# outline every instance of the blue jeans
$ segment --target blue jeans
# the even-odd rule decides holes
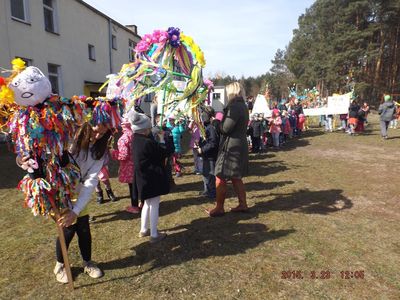
[[[215,180],[216,182],[215,175],[215,165],[216,161],[212,159],[208,158],[203,158],[203,174],[204,192],[207,196],[211,198],[215,198],[216,196],[216,187]]]

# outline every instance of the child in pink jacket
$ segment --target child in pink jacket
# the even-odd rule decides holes
[[[134,190],[133,184],[133,172],[134,168],[132,154],[132,146],[133,134],[130,123],[124,119],[121,124],[123,134],[118,141],[118,149],[111,150],[111,155],[113,159],[118,160],[120,164],[119,169],[119,181],[122,183],[127,183],[129,187],[131,201],[131,205],[126,208],[127,211],[131,213],[139,213],[140,209],[138,205],[138,198],[137,194]]]
[[[273,142],[273,144],[275,148],[279,148],[279,138],[281,131],[282,133],[282,127],[281,129],[282,122],[279,111],[278,109],[273,109],[272,113],[272,117],[269,120],[270,128],[270,132],[272,136]]]

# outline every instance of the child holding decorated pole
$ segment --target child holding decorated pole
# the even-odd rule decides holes
[[[57,221],[63,228],[67,249],[75,234],[75,232],[78,236],[78,242],[81,255],[83,260],[84,272],[93,278],[99,278],[104,274],[91,259],[92,250],[91,247],[92,241],[91,237],[87,205],[98,182],[98,174],[103,166],[111,131],[103,124],[92,126],[88,123],[84,123],[78,130],[75,136],[74,143],[70,150],[70,159],[76,163],[80,170],[80,183],[77,187],[76,192],[77,199],[71,203],[72,206],[62,212],[61,216]],[[57,281],[61,283],[68,283],[68,281],[59,239],[57,237],[56,246],[56,256],[57,260],[54,272]],[[29,157],[17,158],[17,164],[24,168],[29,167]]]

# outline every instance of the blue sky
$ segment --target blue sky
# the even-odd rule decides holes
[[[219,74],[240,76],[257,76],[267,72],[271,66],[271,62],[278,48],[284,49],[291,39],[293,30],[298,27],[297,22],[299,16],[305,12],[306,8],[311,6],[314,0],[237,0],[169,1],[163,0],[141,1],[119,0],[83,0],[124,25],[129,24],[137,25],[139,35],[150,33],[155,29],[166,29],[171,26],[178,27],[187,35],[191,36],[204,52],[207,64],[204,73],[207,77]]]

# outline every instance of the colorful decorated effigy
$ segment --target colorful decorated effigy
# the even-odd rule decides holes
[[[13,68],[9,77],[1,79],[0,101],[1,121],[2,130],[8,131],[12,142],[14,152],[21,157],[29,157],[29,166],[27,170],[28,174],[18,183],[18,188],[25,193],[25,205],[31,209],[34,215],[42,215],[46,216],[54,209],[67,208],[74,196],[75,188],[79,181],[79,169],[70,159],[67,151],[69,144],[73,138],[77,126],[88,120],[93,124],[108,123],[112,126],[117,126],[124,108],[122,100],[109,101],[105,99],[95,99],[75,96],[70,99],[51,94],[51,83],[37,67],[25,67],[23,61],[19,59],[12,60]]]
[[[127,111],[139,105],[143,97],[149,94],[154,93],[162,95],[159,99],[158,105],[162,105],[162,115],[167,111],[173,111],[180,104],[184,103],[181,110],[184,114],[191,116],[204,132],[204,128],[201,124],[200,115],[200,108],[204,103],[213,87],[212,82],[208,80],[203,80],[202,70],[205,66],[205,60],[203,52],[190,36],[185,35],[179,28],[171,27],[166,30],[154,30],[152,34],[145,34],[142,39],[135,48],[136,54],[135,62],[124,65],[116,77],[116,85],[120,87],[120,91],[128,101],[126,108]],[[177,80],[184,84],[174,84]]]

